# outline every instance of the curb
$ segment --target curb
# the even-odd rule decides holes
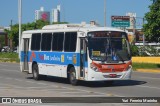
[[[151,73],[160,73],[160,69],[136,69],[136,71],[140,72]]]
[[[132,57],[132,62],[135,63],[147,63],[160,64],[160,56],[156,57]]]

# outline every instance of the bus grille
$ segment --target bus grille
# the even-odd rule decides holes
[[[106,73],[119,72],[123,72],[124,70],[124,68],[120,68],[116,69],[100,69],[102,73]]]
[[[103,77],[108,78],[113,78],[109,76],[111,75],[103,75]],[[123,75],[117,75],[116,77],[112,77],[115,78],[119,78]]]

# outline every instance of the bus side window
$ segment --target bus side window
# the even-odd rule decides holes
[[[31,50],[38,50],[36,51],[40,50],[40,46],[41,38],[41,34],[39,33],[35,33],[37,34],[32,34],[31,45]]]
[[[52,50],[55,51],[62,51],[63,50],[63,46],[64,34],[65,33],[62,32],[58,33],[54,33],[52,36]]]
[[[64,51],[75,52],[76,50],[77,34],[77,32],[66,32],[65,34],[65,38]]]
[[[43,32],[42,37],[41,50],[44,51],[50,51],[51,49],[51,43],[52,37],[52,33],[44,33]]]

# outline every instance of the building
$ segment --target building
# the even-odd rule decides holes
[[[52,22],[60,22],[60,5],[58,5],[56,9],[52,9]]]
[[[128,12],[130,13],[126,13],[126,16],[130,16],[130,27],[127,29],[132,29],[136,28],[136,13],[134,13]]]
[[[139,18],[142,22],[143,20],[143,18],[137,17],[136,18],[136,13],[132,13],[130,12],[125,14],[127,15],[125,16],[130,16],[130,27],[126,28],[128,35],[128,36],[130,43],[137,42],[143,42],[144,37],[143,39],[143,33],[142,28],[143,22],[141,23],[139,22],[138,21]],[[137,26],[138,26],[142,26],[138,28]],[[139,25],[137,24],[139,23]]]
[[[38,20],[43,19],[41,20],[48,21],[50,22],[50,12],[46,11],[44,11],[44,7],[41,7],[40,10],[35,10],[35,21]]]

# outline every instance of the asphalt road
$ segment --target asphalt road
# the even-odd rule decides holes
[[[73,86],[69,84],[66,80],[67,79],[51,77],[47,77],[47,79],[43,79],[39,81],[36,81],[32,79],[32,75],[27,75],[23,73],[20,72],[19,68],[19,64],[5,63],[0,63],[0,96],[3,97],[55,97],[160,97],[160,74],[148,73],[133,72],[132,75],[132,79],[128,81],[116,81],[112,86],[108,86],[106,85],[102,82],[88,82],[80,81],[78,86]],[[144,106],[148,106],[153,105],[157,106],[160,105],[160,104],[144,104]],[[102,106],[106,106],[106,104],[101,104]],[[115,104],[111,104],[111,106],[117,105]],[[128,104],[120,104],[125,106]],[[132,105],[137,105],[135,104],[129,104]],[[70,105],[74,106],[74,104]],[[85,106],[85,104],[82,105]],[[48,103],[47,106],[49,105]],[[95,105],[94,103],[93,106]]]

